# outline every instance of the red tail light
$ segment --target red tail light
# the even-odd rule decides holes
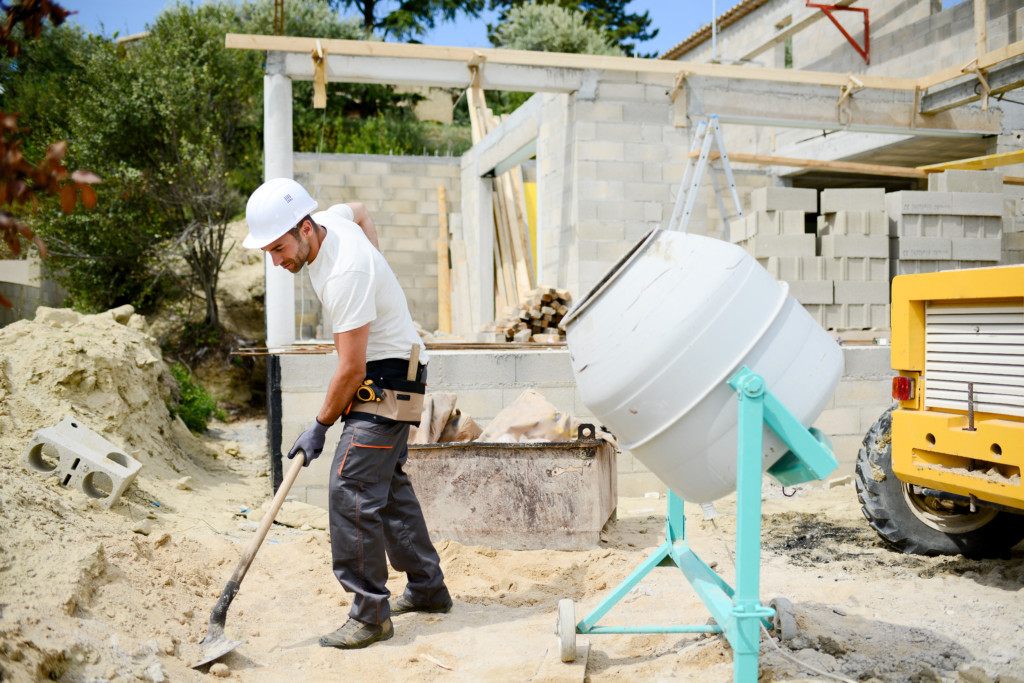
[[[902,401],[911,400],[914,396],[915,383],[913,378],[899,376],[892,379],[892,397],[897,400]]]

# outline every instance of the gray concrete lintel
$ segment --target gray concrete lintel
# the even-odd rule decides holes
[[[921,96],[921,114],[931,115],[980,100],[982,89],[979,80],[976,76],[970,76],[964,80]],[[992,96],[1024,87],[1024,59],[1020,59],[1015,62],[1003,64],[989,71],[985,76]]]
[[[858,89],[839,106],[840,88],[810,84],[776,83],[734,79],[724,83],[722,79],[692,76],[687,79],[685,89],[687,116],[693,121],[716,113],[722,121],[758,125],[923,136],[975,136],[990,135],[1001,131],[1001,112],[994,110],[983,112],[974,108],[952,110],[928,117],[912,116],[913,92]],[[757,102],[756,111],[771,112],[770,118],[751,113],[751,102]]]
[[[386,83],[396,85],[465,88],[471,84],[471,74],[466,63],[387,57],[327,55],[327,80],[333,82]],[[482,70],[481,86],[486,90],[497,90],[539,92],[575,92],[583,83],[583,70],[551,67],[540,67],[485,63]],[[309,54],[285,53],[287,75],[296,80],[313,80],[314,74],[313,62]]]

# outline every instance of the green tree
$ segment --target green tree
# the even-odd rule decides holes
[[[95,204],[96,196],[91,184],[100,181],[94,173],[79,171],[72,172],[62,163],[68,147],[66,142],[26,145],[25,132],[19,122],[20,113],[14,113],[5,99],[0,114],[0,238],[11,255],[20,254],[22,238],[34,242],[42,257],[47,255],[46,245],[33,232],[24,219],[24,213],[38,210],[40,201],[59,193],[61,209],[67,213],[73,210],[80,199],[89,208]],[[47,18],[53,26],[62,25],[68,13],[60,5],[50,0],[23,0],[9,5],[0,3],[6,15],[0,26],[0,51],[6,54],[7,60],[1,65],[0,72],[10,72],[23,52],[22,42],[40,38]],[[38,163],[30,161],[25,154],[27,149],[31,156],[43,155]],[[0,294],[0,306],[11,307],[10,303]]]
[[[379,34],[383,37],[391,36],[403,40],[421,35],[436,25],[439,17],[441,21],[453,21],[461,15],[477,17],[484,7],[486,0],[402,0],[397,8],[388,12],[384,11],[388,4],[382,0],[327,0],[332,8],[355,9],[361,18],[362,25],[367,34]]]
[[[511,8],[507,13],[507,19],[494,30],[491,37],[492,42],[498,47],[510,49],[605,55],[623,55],[622,49],[616,45],[606,32],[588,25],[583,11],[564,8],[554,4],[528,4]]]
[[[627,56],[655,56],[636,53],[636,43],[650,40],[657,36],[659,29],[650,29],[651,21],[648,11],[641,14],[627,12],[626,7],[630,0],[553,0],[552,2],[536,4],[555,4],[564,8],[582,11],[588,26],[605,31]],[[498,25],[488,25],[489,38],[495,43],[495,33],[501,25],[509,20],[509,14],[513,8],[534,5],[535,0],[490,0],[489,9],[501,9]]]

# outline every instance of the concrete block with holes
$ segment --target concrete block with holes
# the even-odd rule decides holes
[[[102,500],[101,504],[108,508],[112,507],[131,484],[141,468],[141,463],[98,434],[88,428],[75,418],[66,417],[55,426],[36,431],[23,456],[23,464],[31,470],[56,476],[61,485],[76,488],[91,498]]]

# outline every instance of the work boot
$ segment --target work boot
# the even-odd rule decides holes
[[[393,628],[390,618],[379,625],[365,623],[355,619],[349,618],[345,624],[335,631],[320,638],[318,643],[323,647],[333,647],[343,649],[354,649],[363,648],[377,641],[390,639],[394,634]]]
[[[391,614],[396,615],[411,612],[440,613],[446,613],[450,611],[454,603],[449,596],[438,602],[420,606],[413,603],[403,595],[398,597],[390,599],[389,604]]]

